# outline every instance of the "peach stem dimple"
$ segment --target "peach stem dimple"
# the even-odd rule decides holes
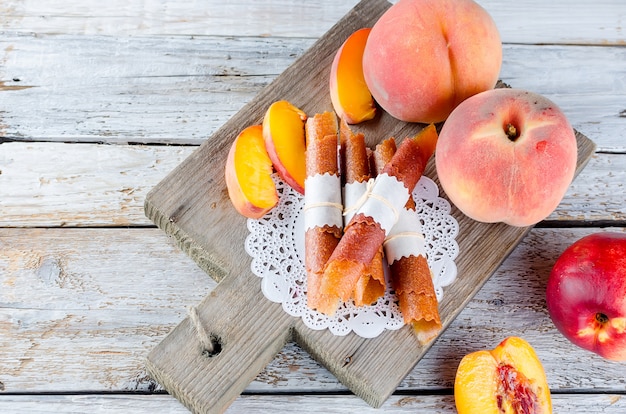
[[[505,127],[505,132],[510,141],[516,141],[519,137],[519,133],[518,128],[515,127],[512,123],[508,123]]]

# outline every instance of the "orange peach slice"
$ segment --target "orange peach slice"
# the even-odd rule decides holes
[[[301,110],[285,100],[273,102],[267,110],[263,120],[263,134],[267,151],[275,169],[282,179],[299,193],[304,194],[304,181],[306,177],[305,151],[306,147],[305,140],[305,122],[308,116]]]
[[[335,111],[340,118],[351,124],[356,124],[371,119],[375,116],[375,106],[374,101],[365,81],[363,70],[363,53],[371,28],[362,28],[351,34],[337,51],[331,66],[330,79],[329,83],[331,100]]]
[[[273,172],[272,162],[266,150],[263,135],[263,129],[261,125],[255,125],[246,128],[237,136],[229,151],[225,168],[225,178],[230,200],[237,211],[244,216],[250,218],[260,218],[274,207],[278,202],[278,196],[275,185],[271,176]]]
[[[468,354],[461,361],[457,370],[454,388],[455,403],[459,414],[473,413],[490,414],[500,414],[504,413],[519,414],[547,414],[552,412],[550,392],[544,370],[533,348],[523,339],[516,337],[509,337],[503,341],[491,351],[483,350]]]

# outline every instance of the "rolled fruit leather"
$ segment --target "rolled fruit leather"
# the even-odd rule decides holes
[[[385,255],[390,267],[391,283],[399,302],[399,306],[405,323],[412,326],[420,343],[424,344],[436,336],[441,330],[441,325],[436,295],[432,278],[432,273],[428,265],[424,239],[421,229],[421,223],[416,211],[416,203],[411,194],[402,212],[400,220],[393,228],[384,243]],[[391,158],[395,149],[395,141],[391,138],[384,141],[375,148],[373,159],[374,171],[382,171],[383,167]]]
[[[342,176],[344,196],[344,225],[348,224],[356,210],[360,199],[366,195],[368,184],[372,175],[370,171],[370,160],[363,133],[354,134],[346,122],[342,118],[339,130],[341,154],[340,159],[342,163]],[[356,283],[353,294],[355,306],[371,305],[384,295],[386,287],[383,263],[383,250],[381,246]]]
[[[371,189],[368,193],[365,202],[361,205],[344,230],[344,234],[325,267],[322,279],[321,291],[332,303],[332,307],[324,313],[334,314],[340,302],[349,299],[360,276],[372,259],[399,218],[400,210],[404,208],[410,194],[421,177],[428,161],[434,152],[438,134],[432,124],[422,130],[415,136],[404,139],[393,156],[390,162],[386,164],[381,174],[377,176]]]
[[[306,147],[306,170],[304,206],[305,236],[305,266],[307,278],[307,306],[312,309],[327,308],[329,300],[321,291],[321,280],[323,276],[323,269],[342,236],[343,227],[341,191],[341,180],[339,175],[338,156],[338,137],[337,120],[335,114],[331,112],[325,112],[308,118],[305,125]]]

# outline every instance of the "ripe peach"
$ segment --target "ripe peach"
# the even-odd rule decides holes
[[[267,151],[275,169],[282,179],[300,193],[304,195],[304,182],[306,177],[305,154],[305,123],[307,116],[304,112],[287,101],[282,100],[272,103],[267,110],[263,120],[263,134]]]
[[[491,351],[483,350],[471,353],[463,357],[457,369],[454,387],[455,403],[459,414],[474,413],[488,414],[513,413],[538,414],[547,414],[552,412],[551,398],[546,376],[543,367],[534,350],[529,343],[518,337],[508,337]]]
[[[331,65],[330,78],[329,84],[331,101],[335,111],[340,119],[344,119],[349,124],[356,124],[371,119],[375,116],[375,104],[364,78],[363,73],[363,53],[371,28],[364,28],[356,31],[350,35],[338,50]]]
[[[363,72],[368,88],[379,105],[392,116],[400,120],[410,122],[433,123],[443,121],[458,104],[470,96],[494,87],[498,79],[502,61],[502,46],[498,30],[491,16],[473,0],[401,0],[388,9],[372,28],[363,54]]]
[[[574,132],[566,117],[553,102],[538,94],[517,89],[494,89],[476,95],[461,103],[450,115],[442,128],[436,150],[435,157],[437,172],[442,188],[456,206],[469,217],[482,222],[502,222],[515,226],[527,226],[535,224],[545,218],[557,207],[573,179],[577,161],[577,144]]]
[[[233,205],[238,212],[248,218],[260,218],[278,203],[278,196],[275,185],[271,176],[273,172],[272,162],[266,150],[263,135],[262,125],[255,125],[246,128],[239,134],[232,144],[228,154],[225,169],[225,179],[229,196]]]

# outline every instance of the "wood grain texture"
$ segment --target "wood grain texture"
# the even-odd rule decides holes
[[[148,369],[163,386],[194,412],[221,412],[260,371],[258,362],[268,361],[268,354],[279,350],[291,336],[291,329],[297,343],[325,366],[348,388],[374,407],[381,406],[432,345],[421,346],[409,327],[393,332],[385,332],[375,339],[364,339],[352,334],[342,337],[333,336],[329,331],[313,331],[305,327],[302,321],[287,318],[279,306],[264,308],[265,313],[259,313],[258,301],[264,302],[258,282],[249,270],[250,259],[243,250],[244,237],[231,226],[244,220],[231,207],[224,190],[223,167],[207,169],[207,165],[218,166],[223,165],[230,144],[243,125],[259,123],[267,107],[276,100],[286,99],[310,114],[332,109],[327,89],[328,69],[336,51],[346,37],[358,27],[366,26],[388,7],[387,2],[371,0],[362,2],[238,113],[213,136],[151,191],[146,200],[146,213],[157,225],[180,241],[181,247],[209,273],[224,279],[199,308],[204,318],[209,318],[218,335],[226,334],[221,327],[238,320],[232,315],[238,315],[242,326],[229,332],[232,345],[247,341],[247,346],[239,350],[242,369],[231,372],[231,377],[217,377],[219,384],[212,375],[200,375],[199,364],[208,372],[223,372],[234,364],[237,353],[219,354],[213,361],[201,360],[196,347],[190,347],[192,333],[187,319],[148,356]],[[526,234],[529,229],[479,223],[465,217],[452,208],[461,230],[457,240],[461,252],[456,262],[461,283],[453,284],[439,306],[444,330]],[[401,123],[384,113],[374,121],[359,125],[354,129],[364,132],[370,147],[379,141],[381,133],[401,138],[415,134],[421,127],[415,124]],[[584,167],[594,151],[594,143],[578,133],[579,152],[578,173]],[[247,324],[248,315],[260,315],[272,323],[263,326],[263,335],[256,335]],[[424,174],[437,179],[432,161]],[[210,182],[211,188],[203,188],[201,178]],[[185,248],[191,239],[195,245],[192,251]],[[227,313],[223,311],[226,303],[233,304]]]
[[[44,391],[107,390],[147,391],[157,387],[145,371],[143,362],[149,349],[157,344],[185,314],[185,307],[195,304],[211,291],[215,284],[192,260],[181,254],[173,242],[156,229],[93,229],[0,229],[0,350],[0,380],[4,392]]]
[[[143,212],[143,203],[148,192],[175,167],[192,153],[195,148],[190,147],[134,146],[117,146],[90,144],[76,145],[61,143],[31,143],[9,142],[0,144],[0,225],[4,227],[34,226],[141,226],[150,225]]]
[[[129,34],[137,35],[164,34],[193,36],[198,35],[288,37],[319,37],[356,4],[357,0],[336,1],[296,2],[288,0],[230,1],[226,4],[215,0],[200,2],[171,2],[164,0],[154,0],[150,2],[126,2],[122,0],[115,0],[104,3],[93,0],[67,0],[59,4],[54,4],[41,0],[8,0],[3,2],[0,17],[0,25],[4,30],[55,34],[66,33],[93,35],[101,34],[125,36]],[[491,14],[497,25],[504,43],[539,43],[623,45],[626,38],[623,29],[623,23],[626,13],[619,0],[596,0],[591,8],[587,0],[554,1],[547,4],[541,0],[526,0],[522,2],[512,2],[504,0],[478,0],[477,2]]]
[[[325,414],[329,412],[327,407],[333,407],[332,413],[341,414],[351,414],[357,412],[367,414],[416,412],[456,412],[453,395],[412,395],[391,396],[388,401],[379,409],[369,407],[356,397],[339,395],[307,396],[281,396],[265,395],[241,396],[225,413],[245,413],[258,412],[263,413],[278,412],[312,414]],[[132,412],[136,414],[151,414],[155,412],[165,412],[173,414],[185,414],[189,411],[172,397],[165,395],[148,396],[136,395],[62,395],[58,396],[0,396],[0,412],[27,412],[31,414],[74,414],[78,412],[92,412],[96,409],[99,414],[116,414],[122,412]],[[557,395],[552,396],[553,410],[558,413],[621,414],[626,410],[626,398],[619,394],[577,395]]]
[[[0,227],[71,227],[150,226],[154,223],[144,215],[144,201],[148,192],[196,150],[196,147],[81,144],[9,142],[0,145]],[[603,222],[626,223],[626,211],[623,207],[626,182],[626,158],[620,154],[598,153],[592,157],[583,173],[575,179],[558,207],[545,221],[553,226],[561,222],[573,222],[584,220],[597,223]]]
[[[149,393],[161,389],[147,373],[144,364],[145,356],[167,336],[185,316],[187,306],[195,305],[217,285],[159,229],[0,229],[0,359],[2,391],[8,393],[100,392]],[[574,346],[559,334],[547,315],[544,294],[548,273],[559,254],[571,243],[584,235],[603,230],[598,228],[576,229],[535,229],[521,242],[397,388],[400,393],[441,392],[452,388],[457,365],[464,354],[479,349],[490,349],[507,335],[521,335],[534,346],[545,367],[551,389],[559,393],[592,393],[594,389],[610,392],[623,392],[626,388],[622,364],[609,362]],[[244,393],[345,393],[348,389],[296,344],[290,341],[246,389]],[[621,229],[603,229],[607,231],[625,231]]]
[[[178,245],[199,260],[207,257],[199,240],[185,234],[168,237],[145,217],[143,203],[148,192],[301,55],[358,1],[249,0],[188,2],[157,0],[134,2],[7,0],[0,2],[0,413],[189,412],[181,403],[164,392],[146,370],[145,357],[182,321],[188,305],[196,305],[218,285]],[[610,363],[573,346],[557,332],[546,313],[544,291],[548,270],[560,252],[577,238],[596,231],[624,231],[626,179],[626,54],[623,24],[626,10],[620,0],[519,0],[477,0],[495,18],[505,44],[501,79],[509,84],[542,93],[563,108],[575,128],[597,143],[597,151],[543,227],[531,230],[404,379],[380,409],[370,407],[292,339],[229,406],[228,413],[277,412],[455,412],[451,389],[459,359],[467,352],[491,347],[508,335],[521,335],[534,346],[545,366],[556,412],[623,413],[626,389],[623,364]],[[214,278],[223,279],[228,275],[226,261],[210,269]],[[185,215],[185,202],[168,223]],[[206,270],[213,261],[200,264]]]
[[[0,102],[5,103],[0,114],[0,136],[21,141],[101,142],[119,144],[144,143],[200,145],[313,44],[314,39],[289,38],[193,36],[189,37],[174,36],[120,37],[101,36],[8,34],[0,37],[0,61],[6,75],[0,93]],[[620,79],[626,78],[626,47],[540,46],[505,44],[501,76],[504,82],[545,95],[563,108],[574,127],[596,142],[600,151],[626,152],[626,119],[623,115],[626,86]]]

